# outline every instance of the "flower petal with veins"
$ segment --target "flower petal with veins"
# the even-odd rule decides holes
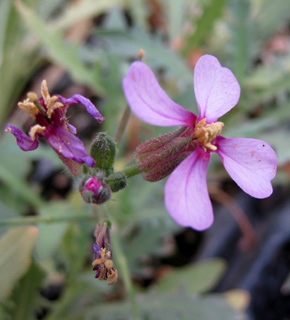
[[[228,68],[222,67],[217,58],[210,55],[203,55],[198,61],[194,70],[194,90],[197,103],[200,114],[199,119],[206,118],[208,123],[215,122],[220,117],[226,113],[237,104],[240,96],[240,86],[232,72]]]
[[[184,160],[173,172],[166,183],[165,190],[165,205],[172,218],[181,225],[193,228],[197,230],[203,230],[209,228],[213,222],[213,211],[208,192],[206,178],[207,170],[210,158],[210,154],[205,152],[200,148],[199,148]]]
[[[239,186],[243,190],[250,195],[257,198],[265,198],[271,195],[273,190],[272,188],[271,181],[276,176],[277,161],[277,157],[274,151],[266,142],[256,139],[236,138],[228,139],[221,136],[217,137],[217,152],[221,159],[225,168],[231,177]]]
[[[123,81],[123,90],[129,105],[134,114],[146,123],[159,126],[181,126],[192,127],[197,117],[191,112],[183,108],[171,100],[159,85],[153,73],[147,65],[142,62],[138,61],[132,64],[126,76]]]

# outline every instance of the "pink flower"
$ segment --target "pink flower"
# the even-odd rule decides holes
[[[206,176],[211,153],[215,152],[219,155],[225,168],[231,177],[243,191],[256,198],[264,198],[270,196],[272,192],[271,180],[275,177],[277,165],[277,157],[272,148],[263,140],[238,138],[228,139],[220,136],[224,123],[216,121],[236,105],[240,96],[240,87],[234,75],[229,69],[222,67],[217,59],[210,55],[203,55],[197,63],[194,72],[194,90],[199,112],[198,117],[191,112],[183,108],[171,100],[160,87],[153,73],[144,63],[137,61],[132,64],[123,82],[123,87],[126,98],[132,111],[142,120],[152,125],[163,126],[183,126],[189,128],[188,135],[192,142],[191,152],[174,170],[166,183],[165,190],[165,204],[168,211],[174,220],[182,226],[188,226],[198,230],[203,230],[211,226],[213,222],[213,211],[207,187]]]
[[[37,124],[30,128],[29,137],[18,128],[12,125],[8,124],[5,131],[11,133],[15,136],[18,146],[24,151],[30,151],[36,149],[39,144],[38,139],[41,137],[45,139],[55,151],[59,157],[69,169],[73,175],[78,175],[81,171],[81,164],[85,163],[87,166],[92,167],[95,165],[95,160],[90,156],[86,152],[83,142],[76,137],[76,128],[67,122],[66,111],[70,105],[81,104],[85,107],[88,113],[92,116],[101,124],[105,119],[91,102],[91,101],[80,95],[76,94],[67,99],[59,95],[50,96],[45,79],[41,85],[42,98],[38,99],[35,93],[28,93],[28,99],[18,104],[19,107],[33,117]]]

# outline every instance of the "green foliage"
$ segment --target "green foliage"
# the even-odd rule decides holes
[[[290,161],[289,142],[289,124],[290,60],[288,31],[290,4],[288,0],[247,0],[159,1],[160,9],[153,8],[148,1],[118,0],[53,1],[37,0],[18,1],[2,0],[0,6],[0,125],[2,131],[17,102],[34,81],[41,68],[57,65],[66,71],[73,83],[71,87],[86,86],[97,96],[97,106],[107,117],[101,128],[113,137],[126,104],[122,89],[122,79],[141,47],[145,50],[144,60],[154,71],[161,85],[173,100],[192,111],[197,112],[192,85],[193,63],[200,53],[215,54],[223,64],[233,70],[242,87],[240,103],[221,120],[225,122],[223,134],[227,137],[251,137],[264,139],[276,149],[280,168]],[[242,313],[232,309],[223,295],[209,293],[227,269],[223,260],[215,259],[191,264],[178,268],[172,268],[163,278],[151,273],[153,283],[148,288],[138,285],[154,267],[150,261],[166,257],[165,239],[174,242],[174,235],[182,229],[172,221],[164,207],[164,181],[150,184],[137,177],[130,179],[126,188],[115,194],[107,204],[93,208],[85,203],[77,192],[71,191],[67,198],[56,201],[46,201],[40,196],[37,184],[32,184],[29,179],[35,161],[45,158],[50,160],[54,169],[64,168],[55,153],[41,144],[36,151],[26,153],[19,149],[12,135],[6,134],[0,142],[0,221],[2,225],[0,231],[0,319],[35,319],[35,311],[44,307],[49,309],[48,320],[72,320],[137,319],[134,310],[134,291],[139,292],[135,297],[141,320],[165,319],[226,320],[244,319]],[[91,264],[93,257],[92,247],[95,224],[101,219],[110,219],[118,251],[113,253],[114,266],[119,269],[120,279],[113,287],[95,279]],[[117,172],[130,164],[136,144],[170,130],[144,125],[132,117],[123,140],[118,145],[114,167]],[[39,289],[51,285],[58,285],[62,290],[60,297],[52,302],[40,296]],[[68,40],[67,36],[72,29],[79,30],[83,23],[91,26],[86,36],[79,41]],[[219,164],[213,162],[211,170],[217,180],[222,175]],[[289,185],[289,179],[281,169],[279,181]],[[278,35],[288,46],[282,48],[275,41]],[[111,171],[113,159],[102,169]],[[14,225],[23,223],[30,226],[15,228]],[[12,123],[22,120],[13,114]],[[23,127],[27,129],[30,124],[23,120]],[[130,281],[130,276],[136,280],[133,285]],[[126,270],[120,269],[125,262]]]
[[[157,292],[162,293],[170,293],[177,294],[181,292],[190,296],[199,293],[205,292],[211,289],[221,277],[226,268],[224,261],[219,259],[214,259],[212,260],[199,262],[191,266],[188,266],[174,270],[170,272],[157,283],[156,288]]]
[[[210,33],[216,21],[221,15],[227,0],[210,0],[208,4],[205,7],[202,14],[199,18],[195,23],[194,28],[195,26],[195,31],[185,39],[186,46],[182,49],[185,55],[189,54],[191,50],[195,49],[204,42]]]
[[[222,297],[217,296],[197,297],[193,297],[179,293],[178,295],[162,294],[153,294],[139,296],[138,305],[142,319],[159,320],[185,320],[189,319],[206,320],[234,320],[243,319],[240,313],[233,310]],[[87,320],[107,320],[111,319],[122,320],[132,319],[130,311],[130,307],[128,303],[110,303],[88,309]]]
[[[103,88],[99,84],[98,73],[93,69],[86,67],[79,58],[78,55],[77,48],[73,45],[68,43],[64,43],[63,39],[60,33],[56,31],[49,30],[41,19],[31,9],[20,2],[17,2],[17,8],[19,13],[22,18],[27,25],[41,42],[45,45],[50,52],[51,56],[56,63],[62,65],[65,69],[69,71],[76,80],[82,83],[91,86],[98,94],[103,94]]]
[[[0,239],[0,252],[2,253],[0,257],[0,277],[1,285],[0,300],[7,298],[19,279],[23,276],[28,269],[31,263],[31,254],[35,244],[38,235],[38,231],[36,227],[29,226],[31,227],[20,227],[14,228],[5,233]]]

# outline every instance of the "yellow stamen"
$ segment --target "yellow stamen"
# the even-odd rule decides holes
[[[39,111],[34,103],[28,99],[27,99],[22,102],[19,102],[18,105],[20,109],[26,112],[34,119],[36,118],[36,116],[39,112]]]
[[[108,276],[108,278],[112,280],[113,281],[108,282],[107,285],[111,285],[115,283],[117,281],[118,277],[118,272],[116,268],[115,270],[111,270],[111,272]]]
[[[43,133],[46,129],[46,127],[38,125],[34,125],[36,126],[31,127],[29,133],[30,136],[33,141],[35,140],[35,136],[38,132],[39,134]]]
[[[100,273],[98,277],[99,280],[105,280],[107,276],[111,281],[107,283],[109,284],[107,285],[111,285],[113,284],[117,281],[118,277],[118,273],[117,269],[113,270],[113,262],[111,259],[111,251],[107,251],[107,253],[105,248],[101,248],[98,253],[102,256],[100,258],[96,259],[92,262],[92,265],[95,266],[99,265],[99,269]]]
[[[50,119],[55,109],[60,108],[64,106],[61,102],[55,102],[59,99],[58,98],[57,96],[53,96],[51,97],[49,93],[46,80],[43,80],[41,86],[41,91],[45,104],[47,108],[47,114]]]
[[[222,122],[215,122],[210,124],[206,124],[206,118],[204,118],[196,124],[195,129],[195,136],[205,151],[209,150],[214,151],[218,149],[215,145],[211,144],[211,141],[217,137],[221,132],[224,125]]]
[[[32,102],[34,102],[38,100],[37,94],[34,92],[28,92],[27,94],[27,98]]]

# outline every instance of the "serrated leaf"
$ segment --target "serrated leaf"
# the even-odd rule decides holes
[[[192,265],[172,270],[170,273],[166,275],[156,284],[155,288],[157,292],[170,293],[175,293],[182,292],[186,294],[191,295],[198,293],[205,292],[212,288],[217,282],[220,278],[224,272],[226,266],[224,261],[220,259],[211,259],[211,260],[199,262]]]
[[[0,300],[1,300],[9,296],[9,295],[17,281],[23,276],[28,269],[31,263],[31,256],[38,234],[38,228],[31,226],[27,227],[20,227],[14,228],[5,233],[0,239],[0,281],[1,285],[0,296]]]

